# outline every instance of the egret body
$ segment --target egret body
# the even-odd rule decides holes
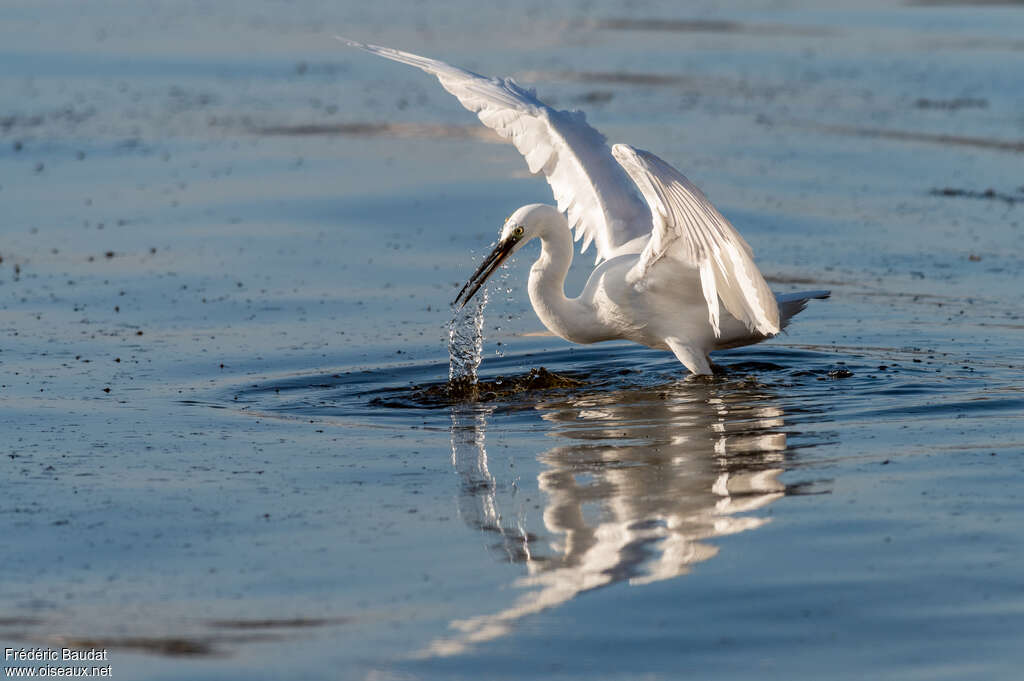
[[[586,343],[622,339],[671,352],[694,374],[712,374],[709,352],[758,342],[778,334],[811,298],[828,298],[827,290],[774,295],[754,263],[751,248],[694,184],[654,154],[617,143],[610,150],[603,136],[589,125],[581,111],[556,111],[510,79],[488,78],[438,61],[397,50],[340,39],[350,45],[419,68],[438,77],[441,85],[501,136],[511,140],[526,159],[531,172],[544,172],[558,205],[531,204],[517,209],[504,223],[496,246],[461,290],[455,302],[463,306],[507,258],[535,238],[541,241],[541,254],[530,270],[528,293],[537,316],[551,332],[571,342]],[[597,264],[579,297],[567,297],[563,285],[573,257],[573,229],[584,253],[592,242],[597,249]]]

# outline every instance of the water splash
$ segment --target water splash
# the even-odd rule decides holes
[[[484,318],[483,313],[488,300],[488,294],[486,286],[472,303],[457,310],[449,324],[448,348],[450,356],[449,367],[449,386],[475,387],[477,380],[477,370],[482,360],[483,350],[483,330]]]
[[[511,280],[511,267],[502,267],[498,275],[497,289],[499,294],[503,294],[506,310],[515,300]],[[496,357],[504,357],[504,349],[501,341],[496,341],[494,353]],[[493,327],[495,334],[501,331],[501,327],[499,323]],[[506,319],[512,320],[511,316]],[[511,262],[515,262],[513,257]],[[499,315],[499,320],[501,319],[501,315]]]

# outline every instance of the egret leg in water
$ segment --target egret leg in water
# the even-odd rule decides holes
[[[534,203],[517,209],[504,223],[497,244],[456,297],[456,305],[465,306],[506,259],[536,237],[541,243],[541,254],[529,273],[528,293],[540,321],[555,335],[577,344],[622,339],[670,352],[694,374],[712,374],[709,352],[757,343],[780,333],[811,298],[828,298],[828,290],[774,295],[754,262],[752,248],[698,188],[676,169],[652,153],[619,143],[609,148],[605,137],[587,123],[583,112],[555,110],[542,102],[533,90],[523,88],[511,79],[489,78],[436,60],[401,51],[338,38],[349,45],[418,68],[437,77],[442,86],[500,136],[511,141],[525,157],[531,173],[543,172],[553,192],[558,207]],[[571,298],[564,293],[564,282],[573,257],[573,231],[584,253],[593,242],[597,252],[596,266],[579,297]],[[477,365],[483,350],[473,347]]]

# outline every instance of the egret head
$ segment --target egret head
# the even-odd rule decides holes
[[[564,223],[564,219],[554,207],[542,204],[531,204],[517,209],[504,223],[496,246],[484,260],[460,291],[453,304],[463,307],[483,285],[492,274],[503,264],[505,260],[533,238],[539,236],[549,225],[556,224],[559,219]]]

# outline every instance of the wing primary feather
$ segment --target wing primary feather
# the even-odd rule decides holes
[[[716,337],[720,337],[720,319],[716,277],[714,272],[712,271],[710,261],[706,260],[700,265],[702,290],[709,312],[709,321]]]
[[[559,211],[567,213],[568,225],[584,243],[584,252],[591,242],[595,244],[599,260],[608,258],[621,246],[650,233],[651,214],[646,204],[637,194],[629,176],[612,155],[604,136],[588,124],[583,112],[554,110],[538,99],[534,90],[521,87],[511,78],[491,78],[433,59],[394,49],[335,36],[344,43],[388,59],[414,66],[437,77],[442,87],[457,98],[463,106],[477,114],[480,121],[503,138],[509,140],[525,158],[530,172],[542,172],[551,188]]]
[[[656,267],[687,266],[698,269],[703,293],[709,309],[709,322],[717,337],[720,333],[719,300],[732,315],[752,330],[768,336],[779,332],[779,310],[773,294],[753,261],[751,248],[699,189],[678,171],[653,154],[618,143],[611,152],[636,184],[652,211],[654,230],[638,261],[629,275],[628,281],[639,283]]]

